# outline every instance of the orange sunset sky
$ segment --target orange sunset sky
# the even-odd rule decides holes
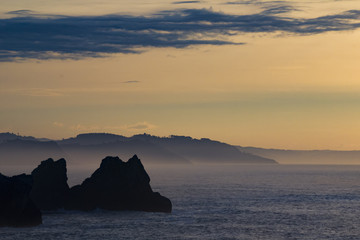
[[[0,132],[13,132],[27,135],[57,139],[69,137],[86,132],[107,132],[128,136],[144,132],[158,136],[185,135],[197,138],[206,137],[236,145],[272,148],[305,149],[337,149],[341,150],[360,149],[360,1],[311,0],[305,1],[215,0],[205,1],[85,0],[46,1],[2,0],[0,10]]]

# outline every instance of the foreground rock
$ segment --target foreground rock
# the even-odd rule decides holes
[[[15,227],[27,227],[34,226],[38,225],[42,223],[42,219],[40,210],[36,206],[29,196],[31,190],[32,180],[32,176],[23,174],[16,176],[11,177],[7,177],[1,174],[0,175],[0,227],[8,226]]]
[[[37,206],[39,208],[42,210],[56,210],[64,207],[64,203],[69,191],[69,187],[67,183],[67,174],[66,163],[65,159],[59,159],[58,161],[54,161],[54,160],[50,158],[42,162],[37,168],[33,170],[31,174],[33,178],[33,184],[30,196]]]
[[[167,198],[162,196],[158,193],[153,192],[149,183],[150,179],[138,157],[136,155],[127,162],[124,162],[117,157],[107,157],[103,159],[99,169],[94,172],[91,177],[86,179],[82,184],[71,188],[64,208],[71,210],[92,210],[98,208],[109,210],[131,210],[157,212],[171,212],[172,208],[171,201]]]
[[[41,213],[40,210],[56,210],[62,208],[70,210],[78,210],[89,211],[98,208],[109,210],[130,210],[156,212],[171,212],[172,208],[171,201],[167,198],[160,195],[159,193],[153,192],[149,183],[150,179],[141,162],[136,155],[127,162],[124,162],[117,157],[106,157],[96,171],[80,185],[75,186],[70,189],[67,183],[66,166],[66,162],[63,158],[57,161],[50,159],[43,161],[37,168],[33,170],[31,175],[22,174],[17,176],[9,177],[0,174],[0,227],[7,226],[20,227],[35,226],[42,223]]]

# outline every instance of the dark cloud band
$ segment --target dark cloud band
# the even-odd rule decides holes
[[[186,9],[170,11],[162,11],[148,17],[142,16],[114,15],[77,17],[73,16],[41,15],[25,11],[17,11],[15,17],[0,20],[0,61],[10,61],[21,58],[30,58],[41,59],[58,58],[62,59],[71,58],[97,57],[112,53],[139,53],[141,48],[157,47],[166,47],[183,48],[196,45],[217,45],[242,44],[223,39],[232,35],[242,33],[269,33],[278,31],[296,34],[317,34],[332,31],[354,30],[360,27],[360,11],[353,10],[337,14],[308,19],[302,19],[282,17],[278,14],[287,10],[281,9],[267,9],[260,13],[247,15],[232,15],[205,9]]]
[[[175,4],[190,4],[195,3],[199,3],[202,1],[176,1],[172,3]]]

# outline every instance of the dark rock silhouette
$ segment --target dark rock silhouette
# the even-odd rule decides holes
[[[59,159],[57,162],[50,158],[42,162],[38,167],[33,170],[31,175],[22,174],[17,176],[9,177],[0,174],[0,227],[7,226],[22,227],[38,225],[42,223],[42,218],[40,210],[56,210],[62,208],[70,210],[78,210],[89,211],[98,208],[109,210],[128,210],[158,212],[171,212],[172,208],[171,202],[168,198],[161,196],[158,192],[153,192],[149,183],[150,179],[138,157],[135,154],[128,162],[124,162],[117,157],[106,157],[96,171],[80,185],[75,186],[70,189],[67,183],[66,167],[66,163],[65,159]]]
[[[42,162],[37,168],[33,170],[31,174],[33,178],[33,184],[30,196],[37,206],[42,210],[55,210],[64,207],[64,201],[67,196],[69,191],[69,187],[67,183],[67,174],[66,163],[65,159],[59,159],[58,161],[54,161],[54,160],[50,158]]]
[[[124,162],[117,157],[106,157],[102,162],[99,168],[88,178],[80,185],[75,186],[71,188],[65,207],[70,210],[83,210],[87,211],[99,208],[109,210],[131,210],[157,212],[171,212],[172,208],[171,201],[157,193],[153,192],[149,183],[150,179],[139,158],[135,154],[128,162]]]
[[[27,227],[34,226],[38,225],[42,223],[42,218],[40,210],[36,206],[29,196],[31,190],[32,180],[32,176],[23,174],[18,176],[8,177],[0,174],[0,227],[8,226],[15,227]]]

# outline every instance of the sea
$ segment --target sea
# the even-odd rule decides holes
[[[360,240],[360,166],[320,165],[204,165],[176,166],[144,165],[150,177],[152,189],[171,199],[173,206],[173,213],[125,212],[104,211],[99,209],[91,212],[69,211],[44,212],[42,225],[30,228],[0,228],[0,240],[27,239],[82,239],[86,240],[129,239],[216,239],[269,240],[294,239],[318,240],[323,239]],[[90,170],[68,170],[70,186],[79,183],[90,174]]]

